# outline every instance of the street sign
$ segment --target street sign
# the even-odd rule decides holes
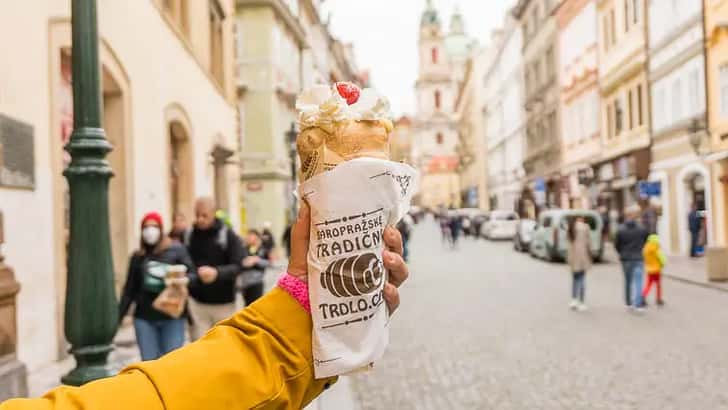
[[[661,196],[661,181],[639,181],[638,184],[638,188],[639,196],[642,198],[657,197]]]

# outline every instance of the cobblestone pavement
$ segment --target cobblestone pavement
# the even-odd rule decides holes
[[[542,262],[514,252],[510,243],[464,240],[459,250],[443,250],[435,224],[425,220],[413,233],[411,277],[402,290],[403,304],[391,323],[391,343],[384,359],[368,374],[356,376],[353,383],[355,395],[364,409],[728,409],[728,295],[723,292],[667,280],[663,283],[666,308],[652,308],[643,315],[628,312],[623,305],[623,284],[619,265],[611,263],[596,266],[588,273],[586,286],[589,311],[580,313],[568,310],[570,276],[565,265]]]

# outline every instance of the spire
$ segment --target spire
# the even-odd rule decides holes
[[[426,0],[426,6],[421,18],[421,26],[430,25],[439,25],[440,23],[438,14],[431,0]]]
[[[460,10],[459,3],[456,3],[453,13],[451,17],[450,26],[450,34],[463,35],[465,34],[465,26],[463,16]]]

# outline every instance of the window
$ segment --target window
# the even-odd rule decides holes
[[[438,49],[435,47],[434,46],[431,50],[431,59],[433,64],[437,64],[438,62]]]
[[[615,17],[615,11],[613,7],[610,11],[610,27],[611,45],[615,45],[616,43],[616,38]]]
[[[643,88],[641,84],[640,83],[637,87],[637,103],[638,115],[637,113],[638,121],[638,125],[641,126],[644,124],[643,117]]]
[[[632,0],[633,6],[633,16],[632,14],[634,24],[638,24],[639,23],[641,14],[640,9],[640,0]]]
[[[435,108],[439,110],[441,107],[441,95],[439,90],[435,90],[434,94],[434,98]]]
[[[682,118],[682,86],[681,79],[679,78],[673,82],[672,96],[671,97],[673,103],[672,110],[672,117],[674,121],[678,120]]]
[[[719,82],[721,115],[724,117],[728,117],[728,64],[725,63],[719,67]]]
[[[615,135],[620,135],[622,131],[623,127],[623,111],[621,106],[621,102],[619,98],[614,100],[615,122]]]
[[[442,145],[444,142],[444,138],[442,133],[437,133],[436,138],[436,142],[438,145]]]
[[[224,67],[223,23],[225,17],[222,9],[217,0],[212,0],[209,4],[209,19],[210,41],[210,69],[213,76],[217,81],[219,85],[224,86]]]
[[[625,32],[628,32],[630,27],[629,8],[629,1],[624,1],[624,24]]]
[[[188,0],[163,0],[163,10],[176,26],[181,30],[184,35],[189,35],[188,8]]]
[[[603,48],[605,52],[610,49],[609,48],[610,41],[609,28],[609,20],[608,15],[604,15],[602,19],[603,21]]]
[[[633,105],[632,101],[633,93],[631,89],[628,92],[628,122],[627,126],[629,130],[633,129],[634,125],[633,118]]]
[[[614,134],[613,119],[613,108],[611,104],[607,104],[607,135],[608,139],[609,139],[613,138]]]
[[[700,104],[699,101],[699,73],[697,68],[694,68],[690,74],[689,91],[690,95],[689,99],[691,108],[693,112],[697,111]]]

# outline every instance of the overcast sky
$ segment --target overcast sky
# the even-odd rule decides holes
[[[322,10],[324,16],[331,12],[331,29],[335,36],[346,42],[354,42],[359,66],[371,70],[373,86],[390,98],[394,113],[398,115],[413,113],[415,106],[413,86],[417,76],[418,66],[418,50],[417,43],[420,17],[425,5],[425,0],[325,0]],[[465,18],[467,32],[478,40],[481,45],[486,44],[490,31],[502,24],[504,13],[514,4],[514,0],[434,0],[433,2],[440,14],[440,18],[444,29],[448,29],[450,16],[457,3]]]

